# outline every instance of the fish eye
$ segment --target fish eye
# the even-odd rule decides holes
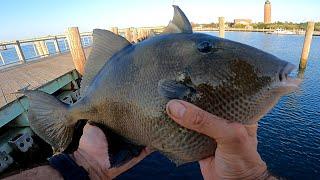
[[[197,48],[200,52],[205,53],[206,53],[210,52],[213,48],[213,46],[211,42],[207,41],[203,41],[203,42],[198,43]]]

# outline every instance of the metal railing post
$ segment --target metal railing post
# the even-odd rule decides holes
[[[54,44],[56,53],[61,53],[60,48],[59,46],[57,37],[55,35],[54,40]]]
[[[24,55],[19,41],[17,40],[15,45],[15,49],[19,59],[23,64],[24,62],[25,64],[26,60]]]
[[[2,63],[2,65],[5,65],[5,62],[1,52],[0,50],[0,60]]]

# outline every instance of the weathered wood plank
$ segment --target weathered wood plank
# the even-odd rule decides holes
[[[3,93],[3,91],[1,87],[0,88],[0,107],[1,107],[7,104],[5,97]]]
[[[1,88],[2,86],[3,93],[6,99],[7,103],[9,103],[15,100],[18,97],[14,94],[11,93],[15,92],[15,90],[13,86],[15,86],[15,84],[11,81],[10,80],[9,75],[7,73],[3,73],[0,77],[6,80],[6,82],[1,83]]]
[[[44,58],[38,61],[22,64],[15,67],[11,67],[7,69],[0,70],[0,108],[13,101],[18,97],[22,95],[11,94],[18,90],[25,87],[29,84],[31,89],[34,89],[44,85],[54,80],[75,69],[70,52],[60,55]],[[86,56],[88,56],[91,49],[92,48],[88,48],[84,50]]]

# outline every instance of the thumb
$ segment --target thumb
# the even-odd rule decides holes
[[[190,103],[184,101],[178,100],[172,100],[168,102],[166,109],[168,114],[173,120],[179,124],[184,127],[198,132],[206,135],[212,138],[217,139],[223,136],[230,131],[230,128],[228,128],[228,122],[224,119],[216,116],[205,111]]]

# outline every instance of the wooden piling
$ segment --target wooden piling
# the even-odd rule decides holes
[[[66,32],[67,39],[70,49],[71,54],[73,59],[73,62],[77,71],[83,76],[85,63],[86,61],[86,57],[82,46],[81,39],[78,27],[70,27],[72,28],[68,28],[67,33]]]
[[[56,36],[55,35],[54,39],[53,43],[54,41],[54,45],[56,53],[60,53],[61,52],[60,49],[58,42],[58,40]]]
[[[132,42],[132,34],[130,28],[127,28],[125,31],[125,35],[126,39],[130,42]]]
[[[26,62],[25,56],[24,55],[19,41],[17,40],[15,45],[15,49],[17,54],[20,61],[24,63]]]
[[[49,52],[46,44],[45,41],[40,41],[40,46],[42,50],[43,54],[44,57],[45,55],[45,57],[49,55]]]
[[[119,34],[118,27],[111,27],[111,30],[113,33],[118,35]]]
[[[304,79],[305,71],[305,69],[303,69],[299,68],[297,76],[297,78],[302,79]]]
[[[300,62],[299,69],[305,69],[306,67],[307,62],[309,54],[312,41],[312,37],[313,37],[315,23],[311,21],[307,23],[308,24],[305,36],[304,44],[301,56]]]
[[[138,42],[138,33],[136,28],[133,28],[132,33],[132,41],[136,43]]]
[[[41,46],[40,41],[36,41],[35,43],[34,41],[35,48],[36,46],[37,54],[37,55],[42,57],[43,55],[44,57],[44,53]]]
[[[223,17],[219,17],[219,37],[224,38],[225,36],[225,18]]]
[[[142,29],[139,28],[138,31],[138,38],[139,40],[142,39]]]

